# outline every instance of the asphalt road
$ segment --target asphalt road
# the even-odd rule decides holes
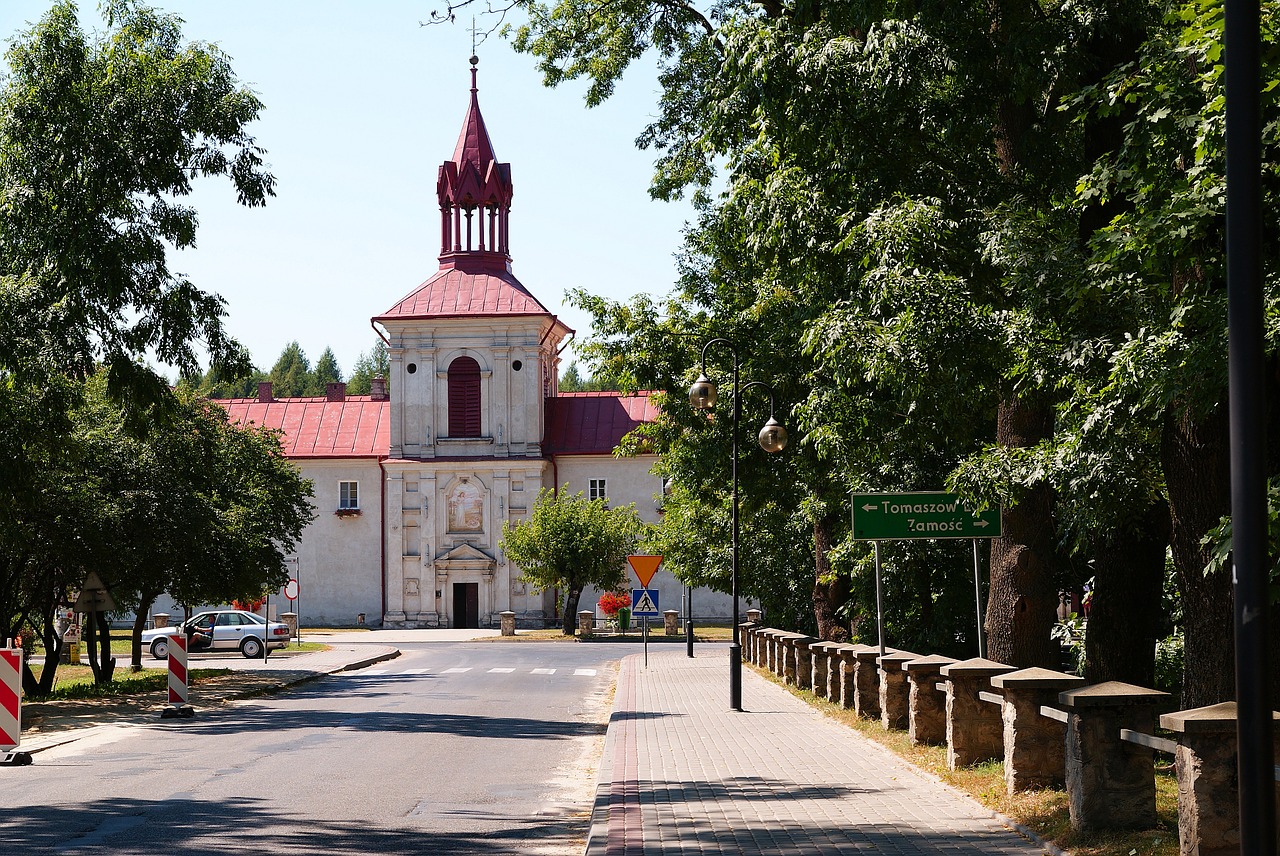
[[[190,853],[389,854],[581,854],[618,659],[630,646],[554,644],[433,643],[400,645],[403,656],[367,669],[328,677],[274,696],[198,713],[194,720],[170,720],[104,729],[93,737],[40,753],[32,767],[0,768],[0,854],[186,854]]]

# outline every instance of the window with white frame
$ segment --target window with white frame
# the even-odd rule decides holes
[[[358,482],[354,481],[339,481],[339,502],[338,506],[339,510],[359,510],[359,505]]]
[[[607,501],[606,479],[589,479],[589,499],[594,501],[598,499]]]

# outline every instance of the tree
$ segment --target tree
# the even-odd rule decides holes
[[[54,610],[92,569],[109,586],[120,610],[134,612],[133,668],[141,668],[141,632],[155,598],[166,590],[182,603],[225,602],[278,586],[288,577],[282,561],[313,516],[311,486],[283,456],[276,433],[261,428],[231,424],[224,409],[195,395],[182,395],[165,409],[171,418],[150,424],[143,435],[130,430],[124,410],[107,397],[105,371],[90,377],[82,393],[83,403],[71,411],[71,433],[66,454],[41,460],[35,475],[45,487],[23,511],[17,532],[0,528],[4,570],[19,562],[22,582],[16,602],[5,614],[15,611],[40,630],[50,654],[38,680],[29,670],[23,679],[31,695],[47,694],[53,685],[60,643],[54,631]],[[98,642],[89,654],[97,683],[110,682],[115,664],[109,654],[110,626],[95,617],[85,643]]]
[[[277,397],[297,397],[318,395],[315,377],[308,360],[299,343],[295,340],[287,345],[267,376],[272,384],[273,395]]]
[[[195,245],[196,211],[182,202],[198,176],[227,176],[244,206],[261,206],[274,192],[274,178],[262,168],[262,151],[246,129],[263,107],[258,98],[239,83],[226,56],[209,44],[183,42],[179,18],[160,14],[129,0],[105,2],[106,31],[90,41],[79,27],[74,3],[58,2],[33,29],[17,35],[6,55],[10,71],[0,91],[0,319],[0,367],[37,379],[54,370],[86,374],[99,362],[106,367],[112,396],[143,406],[165,400],[166,381],[142,361],[150,357],[190,373],[197,371],[196,340],[217,366],[232,369],[243,365],[245,354],[223,330],[224,302],[168,270],[166,251]]]
[[[581,591],[588,586],[595,586],[603,590],[619,589],[625,580],[625,558],[634,552],[644,528],[633,505],[610,509],[604,499],[587,500],[582,492],[572,496],[545,488],[540,491],[528,520],[520,523],[504,522],[499,547],[521,570],[521,579],[542,591],[558,587],[565,590],[563,633],[573,636]]]
[[[331,347],[326,347],[316,364],[314,370],[314,384],[318,394],[324,394],[329,383],[342,382],[342,373]]]
[[[374,344],[371,350],[363,353],[357,358],[347,389],[351,395],[368,395],[371,391],[371,380],[376,377],[386,379],[389,375],[389,354],[386,344],[379,338]]]

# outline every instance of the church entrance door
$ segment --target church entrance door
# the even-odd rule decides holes
[[[453,628],[474,629],[479,629],[479,585],[475,583],[453,583]]]

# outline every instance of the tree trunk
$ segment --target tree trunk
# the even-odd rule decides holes
[[[1058,644],[1049,636],[1056,621],[1058,564],[1059,560],[1055,549],[1056,527],[1053,511],[1053,493],[1047,484],[1041,483],[1030,489],[1017,505],[1002,512],[1002,536],[991,542],[990,581],[986,620],[988,658],[1020,668],[1034,667],[1058,668]],[[1046,404],[1015,396],[999,402],[996,441],[1006,447],[1029,447],[1052,434],[1053,409]]]
[[[113,678],[115,663],[110,651],[110,627],[104,612],[94,612],[89,614],[86,624],[85,644],[88,651],[90,663],[94,676],[94,682],[98,685],[110,683]]]
[[[1208,417],[1197,419],[1183,406],[1175,404],[1165,416],[1162,432],[1161,457],[1169,496],[1172,554],[1181,584],[1185,630],[1183,708],[1193,708],[1234,699],[1233,609],[1230,573],[1226,569],[1207,575],[1203,572],[1209,560],[1209,549],[1200,543],[1205,534],[1230,512],[1230,474],[1228,417],[1225,405]]]
[[[850,639],[849,631],[839,620],[838,611],[848,600],[850,588],[848,579],[832,573],[829,554],[832,544],[832,536],[835,520],[829,515],[824,515],[814,521],[815,580],[812,595],[818,634],[823,641],[846,642]]]
[[[130,668],[132,672],[142,671],[142,652],[141,635],[145,627],[146,621],[152,606],[159,593],[152,594],[148,592],[143,592],[140,598],[139,605],[135,612],[135,619],[131,634],[131,655]]]
[[[1160,608],[1166,551],[1170,535],[1168,503],[1160,501],[1150,505],[1140,522],[1140,531],[1113,533],[1094,544],[1095,582],[1086,638],[1084,677],[1088,683],[1118,681],[1153,688],[1155,680],[1154,648],[1159,636]]]
[[[563,618],[563,635],[571,636],[575,634],[577,623],[577,613],[582,590],[581,585],[575,585],[566,589],[565,611]]]

